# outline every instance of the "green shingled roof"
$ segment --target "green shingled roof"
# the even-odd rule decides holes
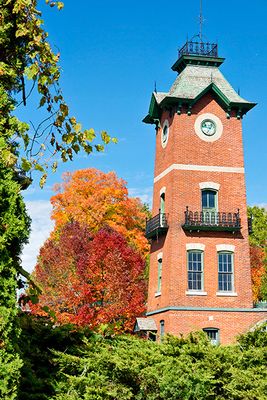
[[[217,67],[208,66],[202,66],[188,65],[180,74],[176,79],[169,92],[169,96],[180,98],[189,99],[193,99],[197,97],[202,91],[212,83],[214,83],[226,97],[230,102],[245,103],[249,103],[248,101],[239,96],[226,79]]]
[[[250,102],[241,97],[233,88],[225,78],[218,68],[214,66],[194,65],[187,65],[177,77],[169,92],[165,93],[163,92],[153,93],[150,105],[149,113],[143,121],[148,123],[152,123],[159,118],[159,113],[160,109],[174,103],[182,103],[187,102],[193,104],[206,93],[210,90],[214,93],[220,104],[226,108],[236,108],[241,109],[243,114],[244,113],[256,105],[254,103]]]

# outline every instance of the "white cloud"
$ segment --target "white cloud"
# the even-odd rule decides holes
[[[141,188],[128,188],[129,196],[134,197],[138,197],[143,203],[147,203],[151,208],[152,202],[152,187],[148,187],[146,188],[141,189]]]
[[[267,211],[267,203],[260,203],[258,204],[254,204],[258,207],[263,208]]]
[[[50,218],[52,207],[49,201],[43,200],[37,200],[33,201],[25,201],[28,213],[32,220],[31,227],[31,232],[28,244],[24,246],[21,258],[23,268],[30,272],[32,272],[36,263],[40,248],[48,237],[53,228],[53,223]]]

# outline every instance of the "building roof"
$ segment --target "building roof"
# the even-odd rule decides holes
[[[136,324],[135,322],[134,332],[145,331],[157,331],[156,323],[155,322],[153,318],[136,318]]]
[[[255,106],[255,103],[250,102],[240,96],[225,78],[217,66],[211,65],[207,66],[203,65],[188,64],[177,77],[170,89],[169,92],[153,92],[150,104],[149,112],[143,121],[147,123],[153,123],[160,118],[160,109],[167,107],[172,104],[181,104],[185,103],[193,105],[196,102],[205,94],[209,91],[212,91],[218,101],[226,110],[233,109],[238,110],[238,114],[242,115]]]
[[[168,95],[179,98],[190,99],[194,99],[202,92],[213,82],[227,98],[229,102],[246,103],[250,102],[239,96],[220,71],[217,67],[209,66],[202,66],[188,65],[178,76],[172,86],[170,90]]]

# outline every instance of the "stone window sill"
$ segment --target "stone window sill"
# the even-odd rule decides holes
[[[161,296],[161,292],[156,292],[155,295],[155,297],[157,297]]]
[[[216,292],[217,297],[218,296],[231,297],[237,297],[237,293],[235,292],[230,292],[224,291],[226,292],[220,291],[222,292]]]
[[[207,294],[207,292],[203,291],[186,291],[186,295],[195,296],[206,296]]]

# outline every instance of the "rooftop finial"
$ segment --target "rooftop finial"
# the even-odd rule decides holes
[[[200,25],[199,30],[199,34],[200,42],[202,42],[202,33],[203,23],[204,19],[203,21],[202,5],[202,0],[200,0],[200,8],[199,23]]]

